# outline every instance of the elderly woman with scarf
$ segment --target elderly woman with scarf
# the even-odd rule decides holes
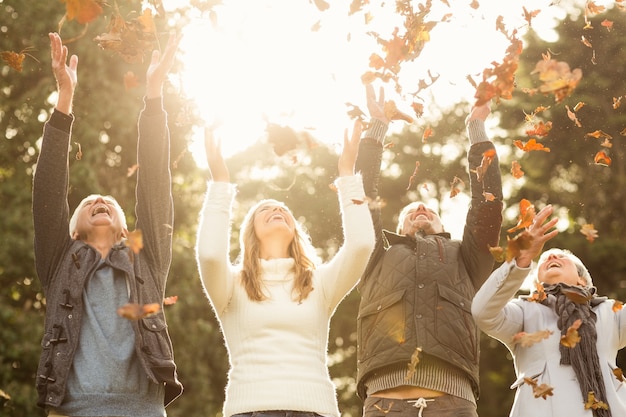
[[[553,211],[552,206],[547,206],[535,216],[533,224],[525,231],[530,237],[530,247],[521,251],[514,260],[506,262],[494,271],[475,296],[472,306],[472,312],[478,326],[490,336],[502,342],[510,351],[513,356],[517,380],[510,388],[517,389],[510,417],[535,415],[545,417],[626,417],[626,391],[616,360],[617,351],[626,346],[626,309],[620,309],[617,301],[597,296],[590,274],[580,259],[567,250],[552,248],[541,255],[535,267],[531,268],[532,260],[542,252],[543,245],[557,234],[558,230],[552,230],[558,219],[546,221]],[[514,297],[527,277],[532,278],[537,290],[529,296]]]

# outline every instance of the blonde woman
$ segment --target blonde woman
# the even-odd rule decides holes
[[[232,204],[235,194],[235,185],[230,183],[230,177],[217,142],[207,129],[205,142],[212,179],[209,184],[200,220],[196,250],[203,287],[220,322],[229,354],[230,368],[223,413],[224,417],[241,416],[321,416],[336,417],[340,415],[334,386],[329,375],[326,358],[330,319],[339,303],[354,287],[366,266],[375,242],[373,227],[367,204],[362,204],[365,195],[360,175],[355,175],[354,169],[361,128],[356,122],[351,140],[346,133],[343,150],[338,163],[339,177],[336,181],[343,224],[344,243],[332,260],[323,264],[318,263],[309,237],[285,205],[275,200],[263,200],[250,209],[243,222],[240,233],[241,261],[233,266],[229,260],[229,245]]]

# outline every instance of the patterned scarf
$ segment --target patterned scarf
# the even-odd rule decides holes
[[[562,344],[559,345],[561,356],[560,365],[571,365],[578,380],[583,400],[587,402],[589,392],[593,392],[596,400],[607,403],[606,392],[597,351],[597,334],[595,325],[597,318],[592,308],[606,300],[606,297],[596,297],[596,287],[586,288],[559,283],[557,284],[544,286],[545,294],[555,296],[554,308],[558,318],[557,324],[563,337],[576,320],[580,319],[582,323],[578,329],[580,340],[573,348],[567,347]],[[600,408],[592,409],[593,417],[612,417],[610,410]],[[541,303],[550,306],[549,297]]]

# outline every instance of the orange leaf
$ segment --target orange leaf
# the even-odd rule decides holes
[[[593,224],[583,224],[580,231],[586,238],[590,243],[593,243],[596,238],[598,238],[598,231],[595,229]]]
[[[492,202],[490,201],[495,201],[495,197],[492,193],[488,192],[484,192],[482,193],[485,199],[485,201]]]
[[[103,13],[103,9],[97,1],[93,0],[61,0],[61,2],[66,3],[66,16],[68,21],[76,19],[78,23],[83,24],[89,23],[96,19],[99,15]]]
[[[26,55],[23,53],[18,53],[11,51],[2,51],[0,54],[0,58],[10,66],[13,69],[19,72],[21,72],[24,66],[22,65]]]
[[[540,282],[535,282],[535,290],[532,294],[532,295],[525,299],[528,301],[535,302],[541,302],[547,298],[547,296],[545,292],[543,284]]]
[[[562,336],[560,342],[563,346],[571,348],[575,347],[581,339],[578,333],[578,329],[582,323],[581,319],[577,319],[567,330],[566,334]]]
[[[533,393],[535,398],[541,397],[545,399],[549,396],[553,396],[553,388],[545,384],[538,385],[536,380],[524,376],[524,382],[529,385],[533,388]]]
[[[529,136],[537,136],[544,137],[548,135],[552,127],[552,122],[550,121],[546,122],[540,121],[539,123],[534,125],[533,129],[525,130],[527,131],[525,133]]]
[[[117,314],[122,317],[131,320],[139,320],[146,317],[156,314],[160,309],[160,305],[157,303],[153,303],[141,305],[134,303],[129,303],[117,309]]]
[[[482,180],[487,170],[491,164],[496,155],[496,151],[492,148],[491,150],[485,151],[482,156],[481,165],[476,168],[476,169],[471,171],[476,173],[478,182],[482,182]]]
[[[614,313],[615,311],[615,313],[619,311],[623,308],[624,304],[624,303],[618,300],[615,300],[612,309]]]
[[[489,250],[496,262],[503,262],[505,261],[505,257],[504,250],[503,248],[499,246],[495,247],[489,246]]]
[[[614,375],[618,380],[618,381],[623,382],[625,381],[622,369],[618,367],[619,368],[614,368],[612,371]]]
[[[519,344],[523,347],[529,347],[545,339],[548,339],[553,332],[549,330],[544,330],[531,333],[521,332],[514,335],[512,342],[514,344]]]
[[[611,165],[612,161],[610,157],[603,151],[599,151],[594,157],[594,163],[598,165],[609,166]]]
[[[569,106],[567,104],[565,107],[567,111],[568,118],[574,122],[577,127],[582,127],[582,126],[576,115],[574,111],[570,110]]]
[[[556,103],[560,103],[565,98],[569,96],[577,86],[582,77],[582,71],[578,68],[572,71],[566,62],[553,60],[548,52],[544,55],[543,59],[536,64],[535,68],[530,74],[538,73],[542,84],[538,90],[545,95],[554,94]]]
[[[464,186],[464,182],[460,179],[456,175],[451,183],[450,199],[456,196],[460,191],[459,185],[460,186]]]
[[[532,242],[532,237],[527,231],[523,231],[512,239],[507,236],[506,262],[509,262],[515,258],[519,255],[520,251],[528,248]]]
[[[178,296],[177,295],[173,296],[165,297],[163,303],[165,305],[171,305],[175,304],[178,300]]]
[[[138,254],[143,247],[143,239],[141,230],[137,229],[137,230],[128,233],[127,240],[126,238],[125,244],[131,249],[134,254]]]
[[[409,179],[409,183],[407,187],[406,191],[409,191],[412,187],[418,172],[419,165],[420,165],[419,161],[416,161],[415,166],[414,172],[413,173],[410,177]]]
[[[539,151],[550,152],[550,148],[546,147],[543,146],[545,145],[538,143],[534,138],[527,141],[529,142],[524,143],[519,140],[515,140],[514,145],[525,152],[535,151]]]
[[[411,358],[410,363],[406,366],[408,367],[406,377],[405,375],[405,380],[410,380],[416,372],[416,368],[419,363],[419,355],[422,351],[421,347],[417,347],[411,356]]]
[[[512,161],[511,174],[512,174],[514,178],[518,179],[524,176],[524,172],[521,168],[521,166],[518,161]]]
[[[520,213],[518,217],[518,222],[516,226],[512,228],[507,231],[509,233],[515,232],[517,230],[523,229],[531,225],[536,213],[534,205],[530,201],[526,199],[522,199],[519,204],[519,209]]]
[[[422,143],[426,143],[428,138],[429,138],[434,134],[433,129],[429,126],[428,125],[424,131],[422,138]]]
[[[585,410],[591,409],[595,410],[600,409],[608,410],[609,409],[608,404],[595,398],[595,394],[593,391],[589,391],[587,396],[587,400],[584,405]]]

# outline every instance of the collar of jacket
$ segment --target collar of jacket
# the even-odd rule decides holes
[[[383,233],[388,245],[401,244],[405,244],[411,246],[416,246],[416,237],[408,235],[401,235],[387,230],[383,230]],[[445,232],[429,235],[418,232],[417,235],[420,235],[421,237],[430,236],[439,236],[447,239],[451,239],[451,235],[449,233]]]

